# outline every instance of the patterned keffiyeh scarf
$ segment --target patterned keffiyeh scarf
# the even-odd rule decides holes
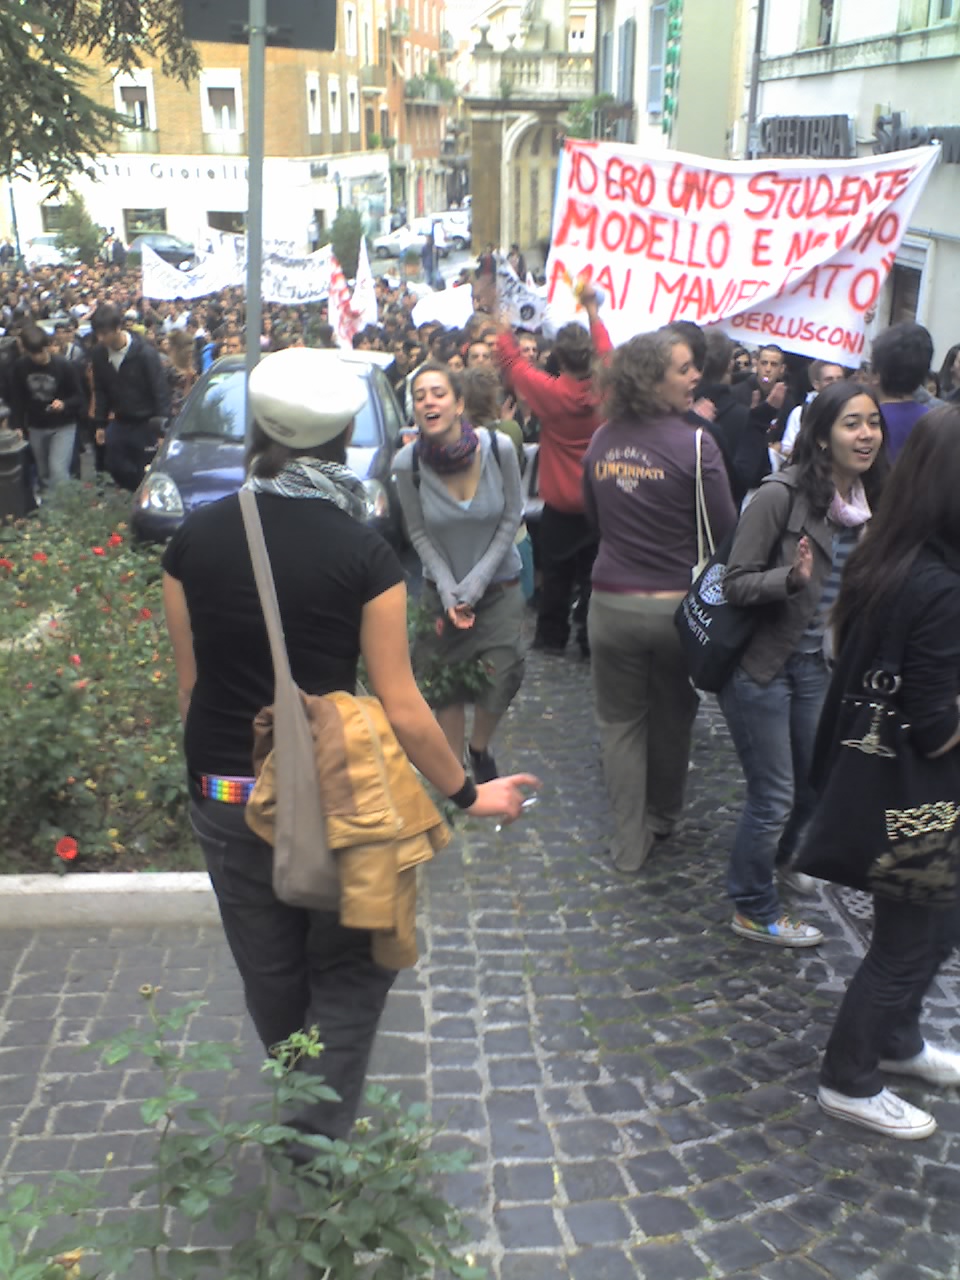
[[[256,492],[269,493],[286,497],[316,499],[331,502],[356,520],[364,520],[367,513],[367,497],[363,484],[354,473],[342,464],[305,457],[296,457],[288,461],[275,477],[268,479],[255,476],[248,478],[244,486]]]

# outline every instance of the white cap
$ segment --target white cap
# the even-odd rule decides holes
[[[335,350],[293,347],[265,356],[256,366],[250,376],[248,386],[251,409],[258,424],[269,437],[291,448],[312,448],[334,439],[346,429],[367,401],[367,389],[363,379],[343,361]]]

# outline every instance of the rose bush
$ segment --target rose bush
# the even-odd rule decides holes
[[[35,516],[0,528],[0,706],[7,747],[0,755],[0,869],[12,871],[84,870],[200,866],[186,818],[186,796],[172,655],[163,628],[159,550],[131,545],[126,523],[129,497],[71,484]]]

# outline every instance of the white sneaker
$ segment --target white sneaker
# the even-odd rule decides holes
[[[785,869],[777,874],[781,888],[787,889],[800,896],[817,896],[819,881],[806,873]]]
[[[881,1070],[888,1072],[916,1078],[937,1085],[960,1085],[960,1053],[949,1051],[925,1042],[922,1051],[913,1057],[903,1060],[892,1060],[882,1059],[878,1064]]]
[[[788,948],[803,948],[819,945],[823,940],[823,933],[813,926],[784,915],[772,924],[763,924],[752,920],[737,911],[731,922],[731,929],[740,936],[758,942]]]
[[[930,1136],[938,1126],[933,1116],[910,1104],[886,1088],[872,1097],[852,1097],[821,1086],[818,1091],[818,1101],[822,1110],[828,1114],[881,1134],[903,1140],[918,1140]]]

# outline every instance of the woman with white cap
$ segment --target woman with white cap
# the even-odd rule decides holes
[[[191,794],[191,820],[204,853],[228,940],[241,975],[251,1016],[266,1048],[304,1027],[318,1026],[325,1049],[318,1068],[342,1101],[316,1103],[298,1121],[304,1130],[340,1139],[353,1122],[378,1021],[395,975],[372,960],[370,933],[341,927],[335,913],[297,909],[279,902],[272,890],[272,849],[245,826],[244,805],[252,785],[252,722],[259,709],[273,702],[273,665],[236,494],[192,511],[163,554],[166,619],[175,654]],[[367,397],[365,382],[333,351],[293,348],[265,357],[250,376],[249,396],[256,423],[248,455],[248,486],[255,491],[275,582],[293,678],[310,695],[355,689],[358,660],[363,655],[370,683],[410,760],[435,787],[472,815],[510,821],[519,816],[524,786],[538,785],[531,775],[502,778],[477,788],[453,753],[413,680],[408,652],[404,574],[391,548],[364,523],[366,507],[363,486],[344,464],[354,419]]]

